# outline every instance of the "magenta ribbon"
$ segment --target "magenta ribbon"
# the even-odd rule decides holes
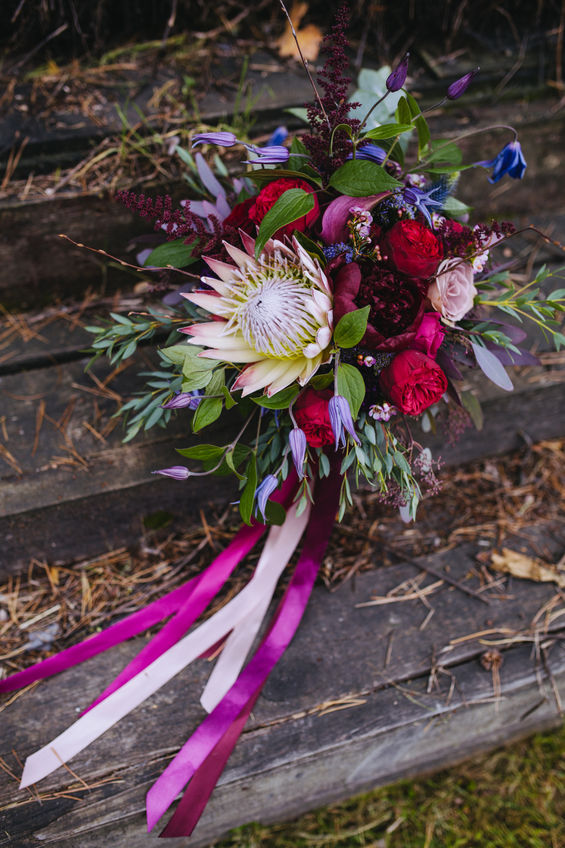
[[[117,622],[105,630],[23,670],[0,680],[0,693],[12,691],[65,670],[83,662],[150,628],[168,616],[177,613],[126,667],[97,699],[86,709],[88,710],[142,670],[178,640],[216,595],[233,571],[266,530],[266,525],[254,522],[252,526],[243,526],[224,551],[199,575],[144,608]],[[285,505],[291,502],[297,488],[297,477],[293,471],[272,498]]]
[[[327,479],[317,481],[314,507],[307,528],[302,552],[287,590],[279,606],[269,630],[255,654],[226,695],[195,731],[149,791],[147,797],[147,812],[148,830],[152,829],[187,783],[191,782],[171,820],[161,835],[168,836],[190,835],[241,732],[248,716],[269,674],[290,643],[300,622],[331,534],[342,480],[339,470],[339,460],[334,458],[330,475]]]

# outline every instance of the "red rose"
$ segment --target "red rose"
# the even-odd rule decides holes
[[[419,414],[441,398],[447,388],[447,378],[442,370],[435,360],[420,351],[406,350],[398,354],[386,368],[379,375],[380,386],[387,398],[405,414],[414,416]]]
[[[293,409],[294,416],[297,424],[305,433],[307,442],[311,447],[320,447],[327,445],[334,444],[335,440],[329,417],[329,401],[333,394],[331,389],[317,391],[309,387],[299,396]]]
[[[300,179],[281,178],[266,185],[258,194],[253,205],[250,206],[248,214],[250,219],[256,224],[260,224],[266,214],[282,194],[291,188],[300,188],[312,194],[314,199],[314,207],[308,214],[290,223],[276,232],[275,237],[280,238],[284,235],[292,235],[294,229],[303,232],[315,221],[319,214],[319,204],[313,188],[306,182]]]
[[[384,238],[383,246],[389,261],[397,271],[412,277],[421,278],[426,278],[432,275],[443,257],[443,250],[441,244],[432,231],[422,224],[414,220],[402,220],[394,224]]]
[[[242,229],[250,235],[254,232],[254,226],[249,216],[249,209],[254,205],[256,198],[251,197],[235,205],[229,215],[223,221],[224,226],[230,226],[236,229]]]

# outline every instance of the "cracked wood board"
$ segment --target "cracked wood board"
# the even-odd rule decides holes
[[[204,491],[198,477],[180,484],[154,477],[152,470],[177,464],[175,447],[184,447],[200,438],[189,435],[185,416],[179,414],[166,432],[156,427],[144,437],[126,445],[120,444],[123,432],[118,426],[101,441],[90,429],[101,430],[116,408],[116,399],[79,389],[78,385],[97,391],[97,385],[83,373],[85,361],[77,361],[0,377],[0,405],[7,410],[4,435],[0,440],[0,447],[10,452],[0,454],[0,535],[3,540],[0,577],[26,568],[32,556],[55,563],[83,558],[134,542],[139,538],[143,517],[160,509],[170,513],[177,528],[193,518]],[[527,440],[537,441],[564,436],[565,400],[563,373],[547,374],[547,384],[529,381],[528,373],[517,381],[514,393],[496,391],[484,402],[485,424],[481,432],[470,428],[455,446],[449,446],[441,435],[422,438],[446,463],[452,465],[517,449]],[[206,478],[204,498],[209,501],[231,498],[236,492],[232,478]],[[205,439],[226,444],[234,433],[227,421]],[[112,391],[133,391],[128,369],[109,384]],[[38,430],[39,404],[44,403],[43,422]],[[107,372],[98,368],[99,380]],[[58,429],[55,422],[64,422]]]
[[[493,679],[478,660],[487,647],[479,638],[464,638],[485,629],[527,633],[534,615],[555,595],[555,586],[514,580],[504,600],[492,600],[489,607],[445,584],[427,598],[435,612],[424,629],[420,628],[429,611],[417,600],[375,607],[357,607],[375,594],[381,596],[418,573],[413,564],[401,564],[366,573],[332,593],[316,587],[297,636],[271,676],[191,842],[197,848],[221,836],[227,829],[252,820],[278,821],[381,784],[443,768],[476,753],[560,723],[555,691],[565,698],[565,652],[562,619],[555,617],[547,633],[540,630],[541,641],[549,644],[546,667],[536,665],[532,642],[499,645],[503,658],[500,674],[501,698],[493,699]],[[40,843],[65,848],[99,848],[101,842],[132,848],[157,845],[157,836],[145,834],[143,809],[145,792],[204,714],[196,701],[210,666],[200,660],[69,763],[74,772],[89,784],[106,781],[86,792],[61,769],[37,786],[43,802],[31,801],[4,772],[0,776],[0,844],[29,848]],[[1,754],[10,768],[20,772],[13,751],[22,759],[66,727],[145,641],[138,638],[38,686],[4,709]],[[436,567],[475,588],[473,546],[467,545],[428,559]],[[429,689],[430,670],[437,667],[438,688]],[[549,544],[550,535],[541,528],[535,538]]]

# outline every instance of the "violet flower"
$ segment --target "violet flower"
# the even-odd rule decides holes
[[[255,493],[255,497],[257,500],[257,507],[262,516],[264,521],[266,521],[266,517],[265,512],[268,500],[270,496],[278,487],[278,481],[276,475],[268,474],[257,488]]]
[[[299,479],[303,479],[305,475],[303,469],[307,443],[306,436],[303,430],[297,427],[296,427],[289,433],[289,443],[291,450],[293,462]]]
[[[404,85],[406,79],[409,59],[409,53],[406,52],[400,62],[387,78],[385,85],[389,92],[395,92],[401,89]]]
[[[330,422],[335,439],[336,450],[341,446],[345,447],[346,442],[345,435],[346,430],[356,444],[361,445],[360,440],[356,433],[349,404],[346,398],[340,395],[335,395],[330,399],[328,407]]]
[[[192,147],[205,143],[210,144],[214,144],[219,146],[228,147],[234,146],[238,141],[238,140],[234,133],[222,131],[215,132],[195,134],[192,138]]]
[[[285,125],[281,125],[276,128],[273,132],[268,141],[268,145],[280,145],[284,142],[288,135],[288,130]]]
[[[267,146],[262,148],[251,145],[245,145],[252,155],[259,157],[246,160],[247,163],[254,164],[283,164],[287,162],[290,154],[288,148],[281,145],[275,145]]]
[[[175,466],[171,467],[153,471],[152,474],[159,474],[163,476],[170,477],[176,480],[183,480],[187,479],[190,475],[189,469],[183,466]]]
[[[493,184],[497,182],[503,177],[507,175],[515,179],[522,179],[527,166],[519,141],[516,139],[503,148],[494,159],[477,162],[477,165],[487,168],[493,167],[493,172],[488,181]]]
[[[477,67],[449,85],[447,92],[447,99],[451,100],[455,100],[464,94],[471,82],[479,74],[479,68]]]

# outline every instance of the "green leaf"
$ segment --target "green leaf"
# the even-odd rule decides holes
[[[250,526],[257,483],[256,454],[252,452],[246,468],[246,473],[247,481],[241,495],[239,506],[240,514],[244,522]]]
[[[300,172],[303,166],[308,162],[310,155],[307,149],[300,139],[296,137],[294,137],[291,144],[290,151],[290,156],[288,162],[288,169]]]
[[[313,388],[318,391],[322,390],[328,387],[333,383],[334,377],[333,372],[328,372],[330,373],[316,375],[310,379],[308,384]]]
[[[145,267],[150,266],[164,267],[170,265],[176,268],[184,268],[197,260],[191,256],[195,243],[189,244],[185,244],[182,239],[167,242],[156,247],[147,258],[144,264]]]
[[[419,155],[429,145],[431,138],[430,130],[424,117],[420,114],[421,110],[420,106],[413,96],[406,92],[406,99],[412,118],[416,118],[413,122],[417,128]],[[415,117],[417,115],[420,117]]]
[[[319,186],[322,184],[320,176],[308,166],[303,166],[302,172],[301,170],[258,168],[260,169],[246,172],[245,176],[252,181],[262,183],[269,183],[276,179],[283,178],[303,179],[313,183]]]
[[[449,196],[443,205],[443,211],[454,217],[460,217],[471,212],[471,207],[451,196]]]
[[[204,349],[190,344],[177,344],[161,349],[160,353],[175,364],[182,365],[187,357],[194,357]]]
[[[243,475],[238,472],[235,466],[234,457],[234,448],[227,452],[224,458],[226,463],[230,469],[235,475],[239,480],[245,479]]]
[[[218,366],[218,361],[213,359],[209,359],[205,357],[195,357],[187,356],[183,363],[182,370],[183,376],[187,379],[202,373],[212,371]]]
[[[448,162],[457,165],[461,163],[462,159],[462,150],[454,143],[437,140],[431,142],[432,151],[427,157],[428,162],[439,161]]]
[[[286,517],[286,512],[284,508],[280,503],[268,499],[265,511],[266,522],[271,525],[275,525],[279,526],[285,523]]]
[[[255,246],[255,254],[256,258],[260,255],[267,242],[277,231],[308,214],[314,207],[314,195],[300,188],[291,188],[284,192],[266,214],[260,225]]]
[[[209,444],[198,444],[185,449],[176,449],[179,454],[186,458],[198,460],[204,462],[210,462],[214,463],[218,461],[224,452],[225,448]]]
[[[271,409],[287,409],[299,393],[299,387],[292,384],[269,398],[265,395],[251,398],[254,402],[260,406]]]
[[[389,175],[383,168],[372,161],[359,159],[347,161],[333,173],[330,179],[330,185],[342,194],[358,197],[367,196],[401,187],[401,183]]]
[[[351,348],[358,344],[364,336],[366,329],[370,311],[370,305],[350,312],[342,316],[334,331],[334,340],[335,344],[342,348]]]
[[[318,244],[303,233],[299,231],[296,231],[295,236],[296,239],[303,248],[311,255],[318,259],[324,267],[326,263],[326,258]]]
[[[403,95],[400,99],[397,106],[396,115],[398,122],[402,125],[407,125],[411,123],[412,115],[411,111],[405,96]]]
[[[195,412],[192,423],[193,432],[196,433],[208,426],[219,418],[222,412],[223,402],[222,398],[205,398],[200,403]]]
[[[338,393],[347,399],[350,407],[353,419],[356,419],[365,395],[365,384],[362,376],[359,370],[353,366],[348,364],[340,364],[338,368],[337,377],[337,383]]]
[[[234,407],[233,406],[237,405],[237,401],[233,397],[225,385],[222,388],[222,392],[224,395],[224,399],[226,411]]]
[[[364,138],[368,138],[376,140],[392,138],[415,129],[411,123],[402,124],[394,123],[392,124],[385,124],[371,130],[364,135]]]

